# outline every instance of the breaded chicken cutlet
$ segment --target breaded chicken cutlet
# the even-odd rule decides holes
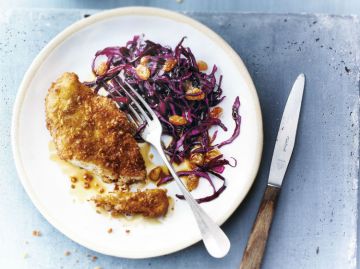
[[[109,212],[113,215],[131,215],[140,214],[147,217],[152,217],[152,218],[164,216],[168,210],[169,204],[168,198],[166,194],[166,190],[162,189],[146,189],[148,190],[133,192],[121,192],[111,193],[104,195],[99,195],[91,199],[95,202],[96,206],[101,208]]]
[[[118,181],[121,183],[130,183],[134,181],[144,180],[146,175],[145,165],[138,146],[133,136],[135,131],[134,127],[128,120],[124,112],[119,109],[113,101],[106,97],[100,96],[96,94],[88,87],[79,82],[78,76],[73,73],[64,73],[51,87],[48,92],[45,102],[46,110],[46,125],[55,143],[58,155],[62,159],[87,170],[92,171],[101,176],[105,182],[111,182]]]

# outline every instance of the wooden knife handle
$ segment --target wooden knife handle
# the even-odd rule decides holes
[[[260,269],[261,264],[267,240],[275,209],[276,204],[280,189],[276,187],[271,186],[267,186],[260,207],[248,241],[243,257],[240,267],[240,269]]]

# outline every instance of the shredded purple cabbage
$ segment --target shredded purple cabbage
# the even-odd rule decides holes
[[[107,92],[108,97],[118,103],[121,109],[126,111],[129,100],[119,86],[124,84],[117,75],[124,70],[126,81],[137,89],[139,94],[147,101],[161,121],[163,128],[163,134],[171,136],[172,140],[168,146],[163,149],[173,163],[181,163],[195,153],[204,156],[211,151],[231,143],[239,136],[241,120],[239,113],[240,101],[238,96],[235,100],[232,109],[232,116],[235,123],[235,128],[230,138],[215,145],[213,143],[219,131],[215,131],[210,137],[209,129],[214,126],[218,126],[226,132],[226,127],[218,117],[211,117],[211,109],[219,105],[225,97],[221,87],[222,75],[217,82],[215,75],[217,68],[215,64],[209,74],[200,71],[195,57],[189,48],[183,46],[184,36],[173,51],[170,47],[160,45],[149,40],[144,40],[139,36],[135,36],[132,40],[128,41],[124,47],[108,47],[96,53],[92,65],[92,70],[96,77],[94,81],[85,83],[97,92],[103,87]],[[212,195],[198,199],[198,203],[211,201],[219,196],[226,189],[225,178],[221,174],[227,165],[231,164],[220,154],[201,164],[193,165],[192,171],[184,171],[178,172],[178,176],[186,176],[192,174],[208,181],[213,191]],[[140,64],[146,66],[150,73],[147,79],[142,79],[136,71],[136,67]],[[169,118],[174,115],[181,116],[186,119],[186,124],[176,126]],[[221,187],[217,190],[210,175],[214,176],[222,181]],[[167,176],[159,180],[158,185],[164,184],[172,180],[172,176]],[[176,64],[167,70],[165,68],[166,64],[171,61]],[[100,60],[102,65],[107,64],[102,72],[98,71]],[[196,88],[202,90],[199,92],[192,92],[187,90]],[[177,195],[178,198],[183,199],[182,195]],[[200,100],[191,100],[195,98]]]

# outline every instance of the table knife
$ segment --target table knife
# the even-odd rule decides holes
[[[261,265],[262,260],[265,249],[268,236],[274,213],[277,200],[286,171],[293,151],[297,130],[305,82],[305,78],[304,74],[300,74],[295,81],[285,106],[278,133],[272,158],[267,186],[254,224],[246,246],[241,264],[239,269],[259,269]]]

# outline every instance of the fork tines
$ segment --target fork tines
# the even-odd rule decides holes
[[[134,88],[134,87],[129,84],[125,79],[124,75],[120,74],[117,81],[121,89],[132,102],[128,106],[131,113],[131,115],[128,115],[132,118],[130,120],[138,125],[140,125],[146,122],[149,122],[153,120],[156,116],[149,105],[147,103]]]

